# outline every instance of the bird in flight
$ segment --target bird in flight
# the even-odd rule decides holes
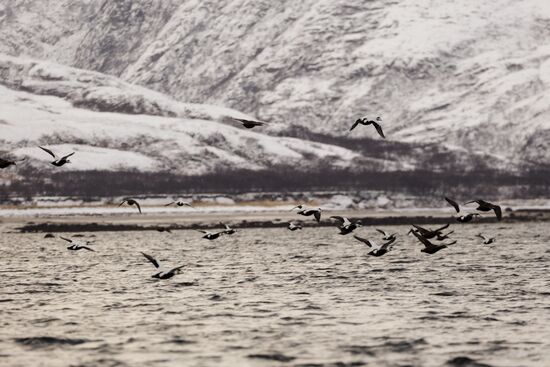
[[[203,230],[196,230],[204,234],[202,237],[204,239],[210,240],[214,240],[218,238],[223,234],[225,234],[225,231],[217,232],[211,232]]]
[[[496,240],[496,238],[492,237],[487,237],[480,233],[476,236],[480,238],[483,240],[483,244],[485,244],[485,245],[494,243]]]
[[[376,229],[379,233],[383,235],[383,240],[387,241],[392,239],[396,239],[396,235],[398,234],[394,233],[390,234],[390,233],[380,229]]]
[[[297,213],[297,214],[305,216],[312,216],[312,214],[318,223],[320,222],[322,209],[320,208],[315,209],[307,208],[302,204],[300,204],[290,210],[299,209]]]
[[[340,223],[338,226],[341,235],[346,235],[354,231],[354,230],[362,225],[361,221],[359,220],[352,222],[346,217],[338,216],[332,216],[329,218],[338,220]]]
[[[73,152],[67,155],[60,158],[56,158],[58,157],[49,149],[39,146],[40,150],[41,149],[50,155],[54,158],[54,161],[50,162],[53,166],[60,167],[71,162],[68,158],[75,154],[75,152]]]
[[[219,223],[226,228],[225,229],[223,232],[224,234],[231,235],[237,232],[236,231],[236,230],[232,228],[228,225],[223,223]]]
[[[250,120],[237,118],[230,117],[232,120],[240,122],[245,128],[250,129],[251,129],[258,126],[262,126],[268,123],[266,122],[254,120]]]
[[[396,237],[386,241],[386,242],[381,245],[378,245],[373,241],[354,235],[354,238],[359,241],[365,244],[372,249],[368,254],[368,255],[375,256],[377,257],[382,256],[388,252],[392,249],[392,244],[396,241]]]
[[[162,266],[161,266],[160,262],[151,256],[143,252],[141,252],[143,256],[153,264],[153,265],[157,270],[157,272],[151,277],[161,279],[167,279],[172,278],[172,277],[180,272],[180,269],[184,267],[184,265],[167,270]]]
[[[500,206],[491,203],[480,199],[479,199],[464,203],[466,204],[475,203],[479,204],[476,210],[484,212],[493,211],[495,213],[497,220],[501,221],[502,217],[502,211]]]
[[[3,169],[8,167],[12,165],[16,165],[18,163],[16,162],[21,162],[25,160],[25,158],[18,160],[9,160],[1,158],[0,159],[0,169]]]
[[[425,237],[418,231],[414,230],[412,230],[413,235],[425,246],[421,251],[430,254],[435,254],[435,253],[456,243],[458,241],[454,241],[446,244],[442,244],[438,245],[434,244]]]
[[[361,119],[357,119],[351,127],[349,131],[351,131],[356,128],[359,124],[367,126],[369,125],[373,125],[380,136],[385,139],[385,136],[383,132],[382,128],[380,124],[382,120],[381,117],[376,117],[376,120],[369,120],[366,117]]]
[[[142,214],[142,212],[140,204],[134,199],[130,198],[125,198],[119,205],[119,207],[126,203],[131,206],[135,206],[134,205],[138,208],[139,213]]]
[[[445,197],[445,199],[455,210],[457,214],[456,219],[458,222],[465,223],[472,221],[474,217],[481,216],[479,213],[474,213],[460,214],[461,212],[459,205],[457,202],[447,197]]]
[[[186,206],[193,208],[194,208],[189,202],[181,201],[175,201],[164,205],[167,206],[175,205],[179,207]]]
[[[434,230],[424,228],[418,225],[413,224],[412,226],[415,227],[416,231],[417,232],[423,236],[424,238],[431,239],[440,235],[443,235],[441,231],[447,228],[448,228],[450,224],[447,224]],[[413,229],[412,228],[409,232],[409,233],[413,232],[414,234],[415,230]]]
[[[297,224],[293,222],[289,222],[288,225],[287,229],[289,229],[291,231],[301,230],[303,227],[299,224]]]
[[[92,242],[88,241],[84,242],[77,241],[67,238],[60,236],[60,238],[70,243],[71,245],[66,249],[76,251],[83,249],[90,251],[96,251],[91,248],[87,246],[92,245]]]

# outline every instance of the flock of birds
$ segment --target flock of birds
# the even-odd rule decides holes
[[[451,224],[447,224],[435,229],[426,228],[413,224],[408,234],[412,234],[424,247],[420,251],[429,254],[433,254],[456,243],[456,241],[446,242],[454,231],[443,233]],[[463,212],[460,206],[455,200],[445,197],[446,202],[453,207],[456,212],[456,220],[461,223],[467,223],[482,215],[477,212],[493,212],[499,221],[502,217],[501,206],[479,199],[464,204],[477,203],[476,212]],[[382,256],[390,252],[397,238],[397,233],[389,233],[380,229],[376,229],[382,236],[383,243],[379,245],[373,240],[364,238],[354,235],[355,239],[369,247],[368,255],[378,257]],[[184,266],[169,268],[162,267],[159,261],[150,255],[142,252],[142,255],[157,269],[151,277],[161,279],[168,279],[179,273]],[[329,219],[336,220],[340,235],[348,235],[363,225],[360,220],[353,221],[346,217],[332,215]],[[313,217],[318,224],[321,220],[322,208],[310,208],[301,203],[290,210],[297,210],[295,214],[307,217]],[[217,232],[212,232],[204,230],[198,230],[203,234],[202,238],[210,241],[215,240],[224,235],[232,235],[237,231],[226,224],[221,223],[224,229]],[[385,138],[381,125],[382,118],[378,117],[374,120],[363,118],[357,119],[351,127],[350,131],[355,129],[359,125],[372,125],[381,137]],[[92,242],[59,237],[71,245],[66,248],[72,251],[85,250],[93,252]],[[72,162],[68,159],[73,156],[75,152],[59,157],[50,149],[38,146],[54,159],[49,163],[56,167],[61,167]],[[249,129],[267,124],[267,122],[234,118],[230,118]],[[142,207],[136,198],[125,198],[119,205],[135,206],[140,214],[142,214]],[[26,159],[14,160],[0,158],[0,170],[14,165]],[[190,202],[183,201],[171,201],[164,206],[193,207]],[[480,233],[476,235],[481,239],[483,244],[491,244],[496,241],[494,237],[488,237]],[[292,221],[288,223],[287,230],[296,231],[303,228],[301,224]],[[169,229],[157,229],[161,231],[169,231]]]

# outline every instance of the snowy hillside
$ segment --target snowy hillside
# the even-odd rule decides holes
[[[159,93],[135,86],[102,74],[29,59],[0,56],[0,99],[1,149],[18,157],[29,157],[31,164],[44,169],[54,169],[49,165],[50,157],[36,145],[48,146],[60,155],[77,152],[65,170],[109,170],[168,171],[176,174],[195,175],[225,169],[241,169],[258,170],[278,166],[293,167],[307,171],[329,164],[341,168],[359,166],[365,169],[391,170],[412,168],[408,163],[362,157],[358,154],[342,147],[300,140],[295,138],[270,136],[262,133],[262,128],[246,130],[228,122],[225,116],[248,117],[240,112],[220,107],[181,103]]]
[[[185,102],[204,103],[230,107],[266,120],[282,122],[282,126],[301,125],[320,133],[343,136],[352,121],[360,114],[381,115],[389,138],[394,141],[445,144],[448,148],[491,155],[499,161],[520,169],[527,163],[547,165],[550,160],[547,144],[550,134],[550,5],[547,0],[443,1],[420,0],[278,1],[223,0],[212,2],[196,0],[125,0],[113,2],[55,0],[25,0],[0,4],[0,51],[14,55],[29,55],[118,76],[127,81],[158,90]],[[355,135],[372,136],[371,129],[359,129]]]

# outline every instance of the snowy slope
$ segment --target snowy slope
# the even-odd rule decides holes
[[[359,166],[365,169],[410,169],[408,163],[361,157],[356,153],[342,147],[306,141],[294,138],[270,136],[262,133],[262,128],[247,130],[227,122],[226,116],[247,117],[240,112],[220,107],[181,103],[159,93],[135,86],[102,74],[24,58],[0,56],[0,68],[3,72],[0,81],[0,98],[1,150],[19,157],[29,157],[33,165],[46,169],[53,169],[48,162],[52,159],[36,145],[48,146],[60,156],[76,151],[71,164],[62,169],[77,170],[111,170],[168,171],[179,174],[196,175],[223,169],[267,169],[274,166],[291,166],[298,169],[313,170],[322,165],[345,168]]]
[[[181,101],[230,107],[266,120],[282,122],[270,129],[277,132],[294,123],[325,134],[344,135],[353,120],[361,114],[382,115],[389,139],[402,142],[435,143],[469,154],[487,154],[511,168],[521,168],[527,163],[546,165],[550,162],[550,154],[546,143],[550,137],[550,4],[547,0],[442,1],[424,0],[345,0],[266,1],[228,0],[211,1],[193,0],[128,0],[114,1],[26,0],[0,3],[0,51],[14,55],[30,55],[118,76],[127,81],[161,91]],[[354,135],[372,136],[372,129],[357,129]],[[103,89],[97,93],[100,97],[109,91]]]

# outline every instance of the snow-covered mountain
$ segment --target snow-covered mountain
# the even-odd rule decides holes
[[[455,151],[457,159],[476,162],[483,156],[489,166],[520,169],[550,164],[550,104],[550,4],[547,0],[443,1],[421,0],[348,0],[262,1],[234,0],[205,1],[199,0],[121,0],[117,1],[19,0],[0,4],[0,51],[12,55],[28,55],[117,76],[126,81],[165,93],[179,101],[228,107],[262,119],[282,123],[267,131],[273,136],[297,124],[319,134],[344,136],[353,120],[361,114],[382,115],[389,140],[408,143],[434,143]],[[393,163],[384,166],[416,168],[419,164],[393,159]],[[105,94],[119,92],[103,88],[94,94],[103,104]],[[369,128],[353,130],[356,136],[372,136],[373,131]],[[84,106],[77,100],[70,99],[73,106]],[[103,110],[93,100],[91,108]],[[346,151],[347,158],[357,153]]]

